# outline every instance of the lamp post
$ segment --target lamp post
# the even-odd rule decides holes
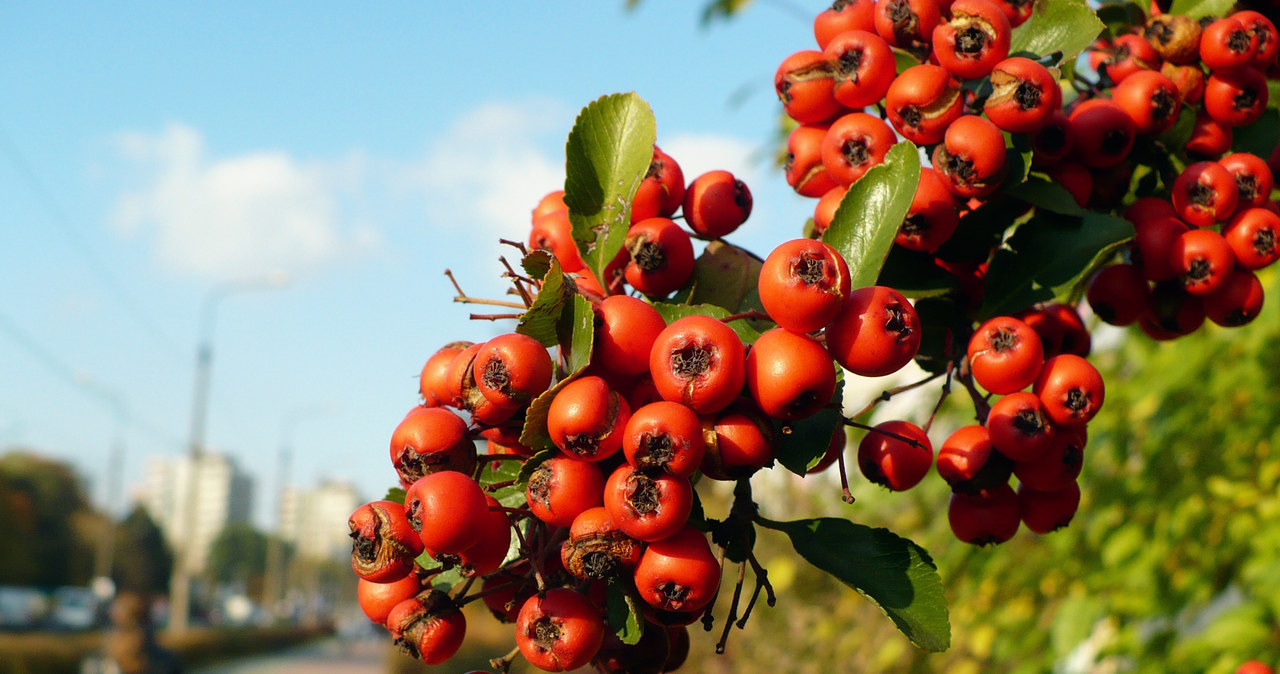
[[[178,495],[183,503],[181,535],[185,537],[185,542],[175,546],[175,561],[170,584],[169,630],[178,633],[186,631],[189,625],[192,561],[195,543],[196,512],[199,502],[199,471],[203,456],[205,429],[207,418],[215,311],[221,301],[231,295],[282,287],[290,281],[285,272],[273,272],[264,275],[235,280],[216,286],[207,293],[202,304],[189,447],[190,466],[186,493]]]
[[[284,525],[283,514],[284,494],[292,459],[292,438],[294,430],[301,421],[330,414],[336,409],[336,405],[331,402],[295,408],[283,420],[277,459],[278,463],[275,489],[276,499],[275,530],[268,540],[266,567],[264,575],[263,604],[269,613],[274,614],[276,604],[279,600],[283,584],[283,561],[282,540]]]
[[[78,372],[75,379],[85,390],[101,398],[112,410],[114,418],[114,431],[108,455],[106,492],[104,496],[104,512],[108,521],[101,534],[95,552],[94,576],[95,590],[107,596],[112,568],[116,531],[115,518],[118,514],[119,501],[122,487],[127,432],[130,421],[130,410],[126,400],[120,391],[96,381],[90,374]]]

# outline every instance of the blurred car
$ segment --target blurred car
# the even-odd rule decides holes
[[[63,586],[55,589],[52,595],[53,604],[50,616],[52,624],[58,628],[79,630],[92,628],[97,624],[99,613],[99,599],[92,589],[87,587]]]
[[[0,586],[0,629],[12,630],[23,629],[33,629],[41,626],[48,612],[49,602],[45,594],[37,589],[29,587],[13,586]]]

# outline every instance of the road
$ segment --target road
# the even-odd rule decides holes
[[[384,674],[387,666],[387,642],[386,638],[342,641],[335,638],[309,644],[281,653],[251,657],[195,670],[191,674],[312,674],[318,672],[329,674]]]

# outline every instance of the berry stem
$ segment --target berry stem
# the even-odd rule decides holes
[[[738,616],[737,612],[745,579],[746,562],[738,564],[738,574],[728,615],[724,623],[721,636],[716,645],[716,653],[720,655],[724,654],[730,630]]]
[[[733,314],[720,319],[725,324],[738,320],[765,320],[773,322],[772,318],[768,313],[756,310],[749,310],[749,311]]]
[[[514,281],[512,284],[524,303],[525,308],[532,306],[532,300],[523,284],[527,282],[532,285],[534,281],[516,273],[504,255],[498,259],[507,270],[506,276]]]
[[[990,412],[991,407],[986,397],[981,394],[977,389],[973,381],[967,358],[962,361],[958,378],[959,380],[969,393],[970,397],[974,403],[976,420],[981,424],[985,425],[988,416]]]
[[[947,371],[936,373],[929,376],[921,380],[882,391],[880,395],[875,398],[856,414],[852,415],[854,419],[862,417],[875,409],[880,403],[889,401],[895,395],[909,391],[922,386],[936,379],[944,374],[949,374],[950,366]]]
[[[520,652],[518,647],[516,647],[504,655],[498,658],[494,658],[489,661],[490,666],[495,670],[504,674],[508,672],[515,658]]]
[[[840,476],[842,492],[842,500],[849,505],[855,502],[855,498],[851,493],[849,485],[843,450],[837,454],[837,466]]]
[[[463,303],[505,307],[517,309],[527,309],[526,305],[519,303],[502,300],[498,300],[478,298],[467,296],[458,283],[451,270],[446,269],[444,273],[449,278],[458,295],[454,297],[454,302]]]
[[[927,434],[946,399],[947,399],[951,391],[955,362],[953,361],[948,364],[946,371],[946,379],[942,387],[941,393],[928,419],[922,429]]]
[[[904,442],[916,448],[925,448],[925,445],[917,440],[897,433],[873,426],[857,422],[847,419],[843,419],[844,425],[864,430],[881,434]]]

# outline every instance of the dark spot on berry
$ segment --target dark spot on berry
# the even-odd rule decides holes
[[[826,277],[826,261],[819,257],[812,257],[808,255],[803,255],[793,264],[792,274],[808,285],[816,285],[821,283]]]
[[[1027,436],[1036,436],[1046,432],[1046,427],[1045,422],[1041,414],[1037,411],[1033,409],[1021,409],[1013,418],[1012,423],[1015,429]]]
[[[663,267],[665,263],[665,257],[661,246],[651,241],[644,241],[633,254],[634,259],[636,264],[642,271],[651,273],[657,271]]]
[[[710,369],[712,357],[711,351],[697,344],[693,344],[677,350],[671,354],[670,363],[674,373],[686,379],[701,375]]]
[[[1039,107],[1042,96],[1042,91],[1040,87],[1029,81],[1024,80],[1019,82],[1015,90],[1013,97],[1023,111],[1030,110]]]
[[[851,167],[856,167],[867,163],[871,160],[871,155],[865,138],[854,138],[845,142],[841,148],[843,157]]]
[[[974,57],[979,54],[986,48],[987,42],[987,37],[984,31],[977,26],[970,26],[958,32],[956,36],[955,49],[957,54]]]
[[[627,481],[628,492],[625,500],[627,504],[639,514],[646,515],[657,511],[661,503],[656,482],[651,478],[641,473],[633,472]]]

